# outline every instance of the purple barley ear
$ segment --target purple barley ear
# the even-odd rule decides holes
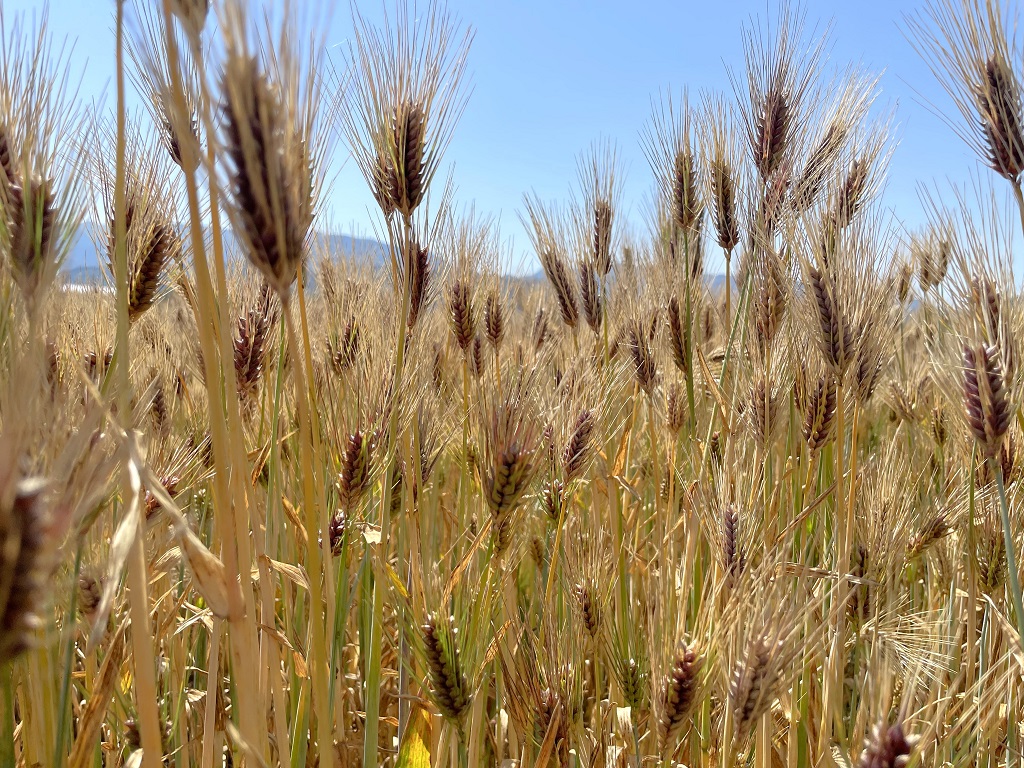
[[[752,640],[744,650],[743,658],[736,665],[731,676],[728,693],[734,721],[734,737],[737,742],[744,741],[753,729],[757,721],[769,708],[777,693],[777,688],[781,679],[779,670],[773,656],[773,650],[766,636],[760,636]]]
[[[684,642],[680,642],[675,654],[672,665],[663,679],[659,692],[660,700],[660,714],[657,725],[659,741],[663,755],[669,755],[673,750],[699,699],[699,675],[704,662],[693,649]]]
[[[829,441],[836,411],[837,403],[837,387],[835,378],[831,374],[827,374],[818,378],[817,387],[808,394],[803,427],[803,435],[810,451],[815,452],[820,450]]]
[[[812,266],[808,272],[818,325],[819,335],[819,343],[824,359],[838,379],[842,380],[849,365],[852,361],[854,341],[851,324],[838,305],[836,286],[828,276]]]
[[[589,638],[593,641],[597,641],[603,620],[603,612],[600,600],[598,584],[591,578],[585,578],[573,588],[573,593],[576,598],[582,624]]]
[[[409,300],[409,310],[407,318],[407,326],[410,330],[415,328],[430,289],[432,275],[429,262],[429,253],[427,248],[421,247],[413,240],[404,254],[404,274]]]
[[[909,763],[910,757],[917,740],[915,737],[907,737],[904,732],[902,723],[898,722],[888,728],[883,722],[875,725],[870,736],[865,743],[865,747],[858,762],[858,768],[902,768]]]
[[[339,509],[331,518],[329,522],[328,529],[329,544],[333,556],[337,557],[341,555],[344,544],[348,521],[346,513],[344,509]]]
[[[343,510],[349,511],[353,509],[364,496],[370,485],[372,450],[372,441],[365,436],[359,429],[348,435],[342,457],[342,469],[338,479],[338,488],[340,504]]]
[[[669,334],[668,338],[673,361],[677,368],[685,375],[691,370],[690,352],[686,342],[682,314],[678,300],[674,295],[669,301],[667,310]]]
[[[600,276],[605,277],[610,273],[612,264],[611,245],[613,213],[612,204],[606,199],[600,198],[594,201],[593,212],[593,267]]]
[[[550,280],[555,291],[563,324],[571,328],[577,328],[579,316],[576,296],[563,258],[554,249],[550,248],[544,251],[541,259]]]
[[[484,318],[485,331],[488,342],[495,350],[499,349],[504,338],[506,330],[503,307],[499,297],[493,290],[488,296],[485,303]]]
[[[476,335],[476,318],[468,284],[461,280],[456,280],[451,286],[449,292],[449,309],[452,332],[459,347],[464,355],[468,355],[470,348]]]
[[[312,221],[314,185],[312,181],[313,170],[306,145],[288,124],[280,93],[255,58],[236,54],[228,58],[222,80],[225,143],[230,183],[230,202],[245,244],[246,255],[283,301],[287,301],[306,251],[306,241]]]
[[[580,413],[577,419],[572,433],[564,449],[562,456],[562,464],[566,483],[570,483],[581,476],[590,456],[593,445],[593,437],[595,426],[595,421],[593,411],[585,410]]]
[[[29,306],[36,306],[41,298],[38,294],[47,278],[53,270],[53,257],[54,227],[57,216],[56,203],[51,181],[35,177],[26,183],[14,183],[7,189],[8,231],[8,240],[10,263],[15,279]]]
[[[651,348],[648,334],[644,328],[642,322],[633,322],[632,327],[628,330],[627,341],[635,377],[640,387],[648,396],[652,396],[657,377],[656,363]]]
[[[1017,183],[1024,168],[1024,116],[1022,112],[1022,96],[1019,82],[1003,59],[993,56],[985,62],[980,83],[975,85],[975,94],[984,141],[985,160],[997,173],[1013,183]]]
[[[746,558],[741,541],[739,512],[735,504],[729,503],[724,506],[722,517],[722,555],[726,586],[730,589],[734,589],[746,566]]]
[[[686,423],[686,408],[685,395],[681,387],[677,382],[673,382],[669,389],[666,400],[666,425],[670,433],[677,435],[681,432]]]
[[[965,344],[964,349],[963,388],[964,402],[968,426],[985,458],[993,458],[997,455],[1010,424],[1011,414],[997,348],[981,344],[973,346]]]
[[[271,327],[274,322],[274,312],[269,301],[270,295],[266,282],[259,301],[236,320],[236,333],[233,339],[233,362],[235,370],[238,397],[244,402],[249,402],[254,396],[263,374],[268,349]]]
[[[426,191],[424,162],[426,135],[427,114],[422,105],[414,101],[405,101],[396,106],[391,124],[393,135],[391,143],[395,154],[393,200],[394,206],[404,217],[409,218],[420,204]]]
[[[463,669],[461,668],[455,630],[452,620],[441,617],[436,613],[431,613],[421,627],[422,636],[430,687],[435,703],[442,715],[451,721],[458,722],[467,710],[471,700]]]
[[[585,320],[590,328],[597,334],[600,329],[603,317],[602,311],[600,290],[594,268],[587,260],[581,260],[579,266],[580,298]]]
[[[683,148],[676,152],[672,165],[671,208],[672,222],[677,233],[692,232],[701,212],[701,205],[699,197],[697,171],[695,158],[689,148]]]
[[[483,351],[483,340],[478,333],[474,339],[469,359],[471,372],[475,378],[479,380],[482,376],[485,368],[485,361]]]
[[[736,184],[733,172],[728,160],[723,154],[716,154],[711,160],[709,172],[711,179],[712,205],[712,216],[719,245],[728,255],[740,242],[739,218],[736,207]]]
[[[48,516],[44,501],[46,482],[37,478],[20,481],[11,502],[0,502],[0,528],[3,538],[0,548],[0,666],[7,664],[29,648],[34,634],[43,623],[39,615],[43,607],[51,573],[52,555],[48,532]]]

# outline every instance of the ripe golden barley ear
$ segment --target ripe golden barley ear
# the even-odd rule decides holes
[[[801,212],[812,206],[819,196],[836,164],[838,156],[846,142],[850,127],[844,115],[837,115],[828,125],[816,143],[805,165],[802,173],[796,182],[791,199],[793,207]]]
[[[338,372],[346,371],[354,365],[358,355],[360,343],[360,329],[354,315],[350,315],[336,345],[331,345],[332,365]]]
[[[573,588],[572,594],[576,599],[581,622],[591,641],[597,641],[601,630],[603,619],[603,608],[601,602],[599,588],[596,582],[592,578],[586,577]]]
[[[783,323],[788,305],[787,279],[779,256],[772,249],[766,249],[754,261],[752,279],[754,294],[754,320],[756,348],[764,359]]]
[[[907,555],[909,559],[919,557],[924,554],[934,545],[953,531],[945,510],[939,510],[931,515],[918,530],[909,539],[907,545]]]
[[[680,434],[687,421],[685,392],[679,383],[673,382],[670,387],[666,400],[666,425],[670,433],[674,435]]]
[[[7,195],[10,185],[17,183],[18,179],[15,164],[14,154],[12,150],[10,129],[8,125],[0,122],[0,189],[3,193],[0,202],[6,205]]]
[[[166,105],[160,105],[161,116],[160,120],[161,140],[174,163],[184,170],[195,172],[199,165],[200,160],[199,151],[191,152],[191,164],[186,166],[186,156],[182,148],[183,137],[176,129],[171,119]],[[192,142],[194,147],[198,149],[201,145],[198,112],[190,98],[187,106],[188,112],[188,130],[190,135],[186,140]]]
[[[535,352],[539,352],[547,340],[551,337],[551,333],[546,312],[542,306],[538,311],[535,317],[531,337],[532,342]]]
[[[0,500],[0,534],[2,538],[0,550],[0,666],[6,665],[30,647],[34,636],[42,623],[38,613],[42,610],[49,582],[52,556],[48,539],[48,516],[43,497],[47,483],[38,479],[27,479],[21,481],[14,490],[13,498]]]
[[[1004,538],[1000,525],[993,520],[986,520],[984,524],[979,528],[975,556],[975,563],[978,573],[979,586],[985,594],[994,597],[1002,595],[1008,575],[1007,555]]]
[[[205,25],[210,9],[210,0],[172,0],[170,4],[172,14],[194,35],[198,36]]]

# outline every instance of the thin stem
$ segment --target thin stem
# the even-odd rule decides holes
[[[154,665],[155,653],[149,614],[148,579],[143,537],[144,531],[140,520],[133,539],[128,559],[128,580],[135,673],[136,707],[143,753],[142,768],[159,768],[162,764],[162,740],[157,703],[158,695]],[[118,402],[120,413],[131,413],[128,297],[128,258],[126,238],[127,230],[125,188],[126,178],[126,121],[124,55],[124,0],[116,0],[116,60],[117,122],[114,208],[115,234],[114,262],[117,299],[116,347],[118,356]],[[129,473],[126,467],[123,471],[122,493],[125,500],[135,495]],[[136,509],[128,509],[125,513],[143,516],[136,504]]]
[[[1024,233],[1024,191],[1019,180],[1016,180],[1011,183],[1020,218],[1022,233]]]
[[[1006,553],[1010,592],[1016,615],[1016,620],[1018,631],[1018,641],[1024,651],[1024,602],[1022,602],[1022,595],[1016,556],[1001,464],[993,458],[989,458],[996,478],[1000,501],[1000,510]]]
[[[319,526],[319,517],[315,500],[310,416],[305,384],[304,364],[289,307],[285,304],[283,308],[288,344],[292,358],[298,362],[294,369],[295,373],[296,402],[299,416],[299,439],[300,459],[303,469],[302,473],[304,522],[310,539],[307,552],[310,575],[310,625],[312,643],[309,664],[313,693],[313,705],[317,715],[317,741],[319,750],[331,750],[333,742],[328,707],[328,693],[326,685],[330,678],[324,632],[323,566],[322,555],[316,539]]]
[[[383,641],[383,600],[385,587],[375,578],[373,589],[373,601],[365,700],[366,720],[364,735],[363,768],[375,768],[377,764],[382,647]],[[394,462],[390,461],[394,453],[397,440],[398,420],[398,408],[396,403],[392,403],[390,408],[388,438],[386,458],[388,468],[385,475],[380,516],[381,540],[379,545],[382,560],[386,562],[389,542],[390,514],[394,481]],[[395,362],[392,396],[397,398],[400,392],[405,356],[405,334],[410,302],[409,291],[403,287],[401,310],[397,318]],[[409,247],[412,234],[411,223],[407,218],[403,231],[403,248]]]
[[[15,768],[15,750],[14,745],[15,715],[14,692],[12,681],[13,668],[9,663],[0,667],[0,768]]]

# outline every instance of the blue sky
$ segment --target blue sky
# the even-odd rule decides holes
[[[732,93],[727,68],[743,68],[741,29],[755,18],[771,18],[778,4],[746,0],[710,2],[650,0],[512,0],[502,3],[450,0],[449,9],[477,31],[467,66],[473,91],[445,158],[454,168],[458,202],[474,203],[478,212],[498,216],[514,262],[529,272],[537,267],[517,214],[525,191],[535,190],[543,199],[564,199],[575,182],[577,155],[597,139],[614,139],[626,170],[623,199],[629,216],[642,226],[644,196],[652,187],[651,174],[638,138],[650,115],[652,99],[663,89],[688,87],[692,97],[705,90]],[[865,0],[859,3],[813,0],[804,3],[809,26],[832,27],[829,58],[834,67],[856,62],[881,75],[881,108],[895,107],[897,139],[883,200],[911,227],[923,219],[917,184],[962,185],[985,170],[949,127],[922,102],[928,101],[950,111],[948,99],[904,32],[904,15],[922,10],[925,0]],[[103,93],[113,102],[113,0],[56,0],[50,3],[50,26],[55,38],[74,41],[73,69],[83,73],[81,96],[91,100]],[[373,235],[373,200],[343,144],[334,152],[338,171],[326,212],[333,227],[339,231]],[[345,45],[351,29],[348,3],[338,3],[326,38],[331,46]],[[4,15],[23,10],[39,13],[37,0],[3,0]],[[369,18],[380,18],[386,6],[378,0],[357,4]]]

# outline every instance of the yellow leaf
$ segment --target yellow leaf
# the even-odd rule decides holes
[[[431,721],[429,713],[421,706],[413,705],[404,738],[400,748],[395,768],[430,768],[431,762],[430,748],[431,740]]]

